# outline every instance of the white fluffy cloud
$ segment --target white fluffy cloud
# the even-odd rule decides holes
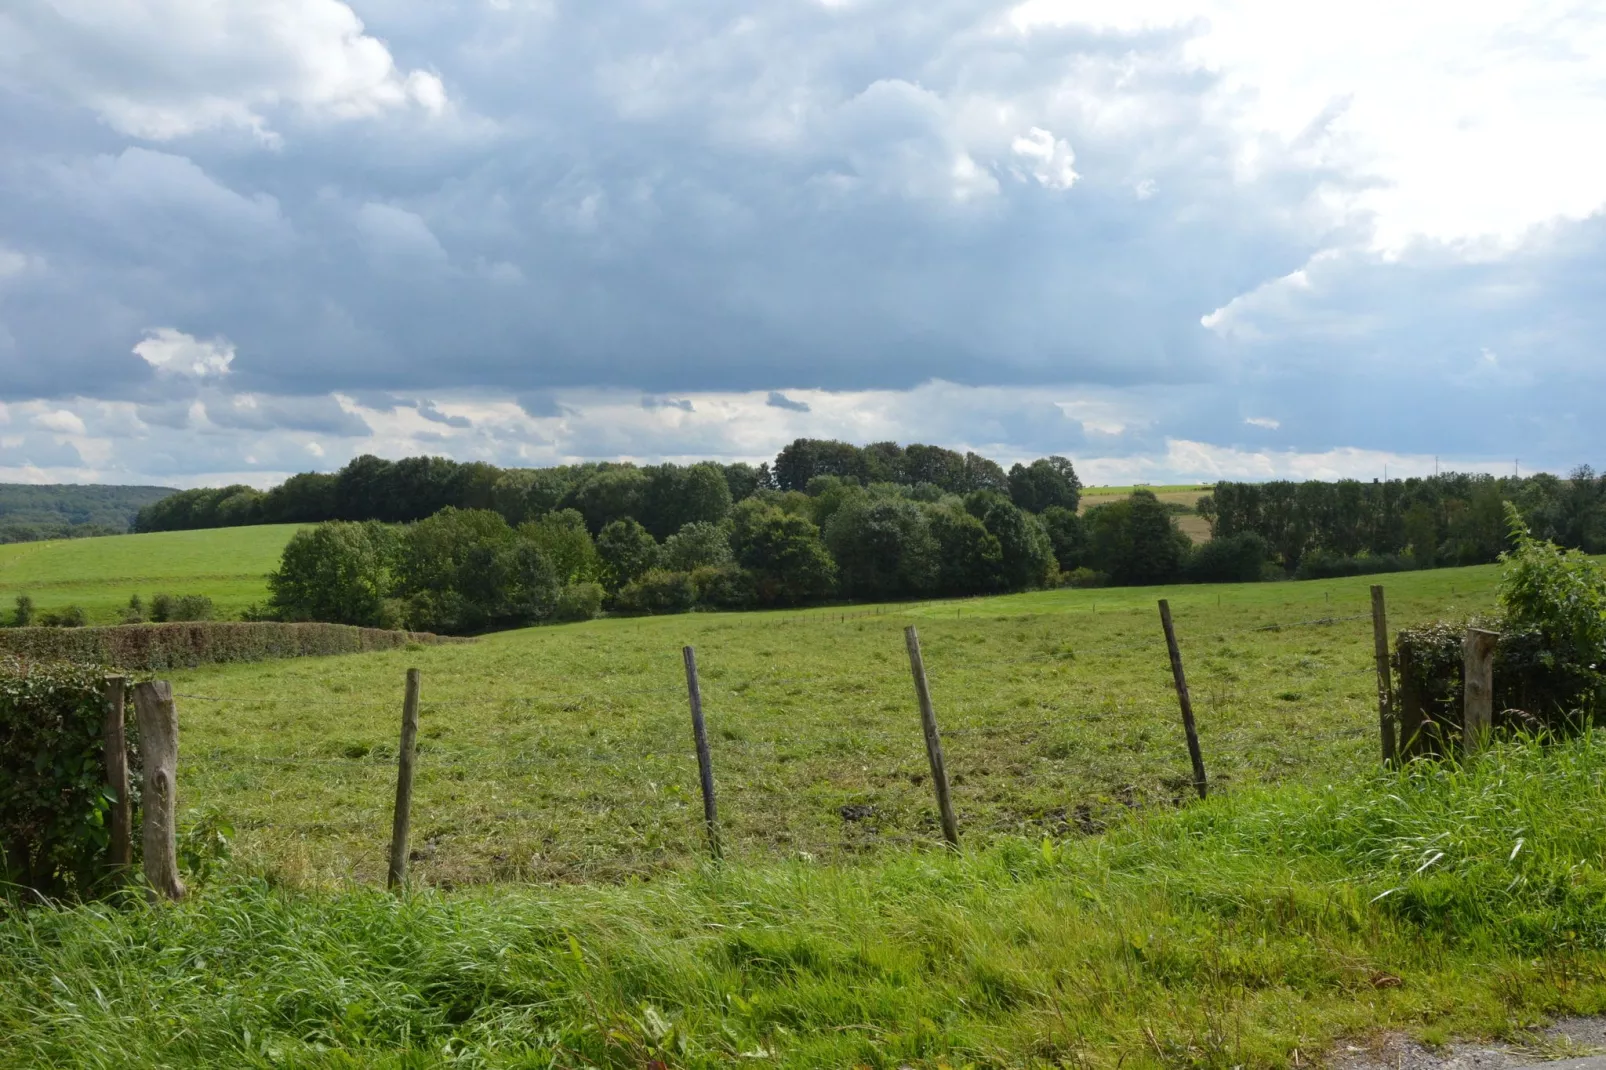
[[[202,340],[171,327],[151,329],[144,339],[133,347],[133,352],[160,374],[196,379],[218,378],[228,374],[235,355],[235,347],[224,338]]]
[[[70,101],[91,108],[118,132],[161,141],[219,127],[247,127],[272,140],[271,114],[286,105],[315,118],[356,119],[410,106],[439,114],[448,103],[440,77],[429,71],[400,69],[385,43],[369,34],[352,8],[339,0],[19,0],[0,13],[0,59],[16,81],[48,86]]]

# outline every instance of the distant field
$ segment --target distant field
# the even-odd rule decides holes
[[[147,603],[154,593],[209,595],[224,615],[235,615],[251,603],[266,601],[266,575],[277,566],[280,555],[296,524],[130,535],[0,545],[0,616],[9,617],[14,599],[20,594],[30,594],[39,610],[53,610],[76,604],[84,608],[93,623],[115,623],[131,594],[138,592]]]
[[[937,830],[901,628],[919,624],[963,833],[971,843],[999,835],[1090,832],[1132,808],[1168,807],[1189,795],[1188,765],[1154,599],[1171,598],[1198,713],[1205,756],[1215,791],[1286,779],[1317,784],[1372,766],[1378,749],[1367,580],[1154,589],[1063,590],[968,601],[784,613],[712,614],[614,620],[501,633],[466,646],[192,670],[175,675],[183,732],[180,792],[185,808],[214,807],[234,821],[243,857],[295,881],[382,880],[404,669],[423,670],[422,746],[414,829],[419,878],[443,884],[515,879],[615,879],[689,867],[703,852],[680,645],[697,646],[729,855],[746,861],[806,856],[835,862],[936,840]],[[1498,568],[1492,566],[1385,576],[1394,625],[1491,607]]]
[[[1213,485],[1207,484],[1187,485],[1159,485],[1141,487],[1155,493],[1156,497],[1163,502],[1172,502],[1194,507],[1198,500],[1213,489]],[[1130,496],[1138,487],[1090,487],[1083,490],[1078,511],[1084,513],[1095,506],[1108,504]],[[1211,538],[1210,526],[1203,518],[1195,515],[1178,516],[1178,525],[1196,543],[1207,541]]]

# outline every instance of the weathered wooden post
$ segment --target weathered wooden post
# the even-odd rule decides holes
[[[700,688],[694,650],[692,646],[684,646],[683,654],[692,719],[704,812],[704,819],[711,857],[717,861],[722,858],[722,848],[717,815],[717,805],[711,758],[700,694]]]
[[[406,883],[411,802],[416,761],[416,743],[419,715],[420,674],[418,669],[411,668],[407,670],[398,760],[398,777],[387,881],[387,887],[393,889]]]
[[[1391,670],[1389,660],[1385,591],[1383,585],[1373,585],[1370,590],[1374,636],[1375,667],[1377,676],[1378,700],[1382,760],[1385,766],[1395,765],[1399,746],[1397,740]]]
[[[1493,687],[1492,675],[1494,655],[1499,637],[1498,633],[1476,628],[1468,628],[1463,642],[1464,676],[1463,749],[1465,754],[1473,755],[1487,746],[1492,729]]]
[[[1425,701],[1416,670],[1416,650],[1409,638],[1410,632],[1402,632],[1396,639],[1396,655],[1399,661],[1400,687],[1395,697],[1397,704],[1398,742],[1397,757],[1402,761],[1429,753],[1430,740],[1426,732]]]
[[[957,850],[959,846],[959,835],[956,817],[953,811],[938,727],[925,673],[917,629],[912,625],[905,628],[906,644],[921,717],[929,764],[938,803],[944,837],[950,847]]]
[[[112,798],[109,820],[109,841],[108,863],[115,872],[125,871],[132,861],[132,809],[126,733],[126,709],[127,679],[122,676],[109,676],[106,681],[106,710],[103,734],[104,759],[107,786]]]
[[[1200,798],[1206,798],[1208,791],[1207,779],[1182,661],[1167,599],[1161,599],[1158,603],[1176,690],[1182,715],[1186,739],[1192,766],[1195,786]]]
[[[173,900],[181,899],[187,891],[179,876],[176,852],[176,767],[178,748],[178,720],[170,684],[166,681],[141,682],[133,689],[143,769],[143,867],[152,898],[160,896]]]

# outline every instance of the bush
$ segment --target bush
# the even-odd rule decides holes
[[[78,628],[86,626],[88,622],[86,612],[82,607],[71,605],[59,611],[48,612],[40,616],[38,622],[40,626],[52,628]]]
[[[565,585],[559,594],[554,615],[557,620],[567,622],[589,620],[599,615],[604,595],[604,591],[600,584],[593,582],[581,582]]]
[[[176,597],[165,593],[158,593],[152,597],[150,618],[153,623],[206,621],[214,618],[215,608],[211,599],[204,595],[184,595]]]
[[[123,613],[121,624],[137,624],[147,622],[143,603],[139,595],[136,593],[131,596],[128,604]]]
[[[664,567],[672,571],[690,572],[707,567],[718,567],[731,562],[733,558],[728,535],[722,526],[704,521],[695,521],[687,524],[665,541],[662,555]]]
[[[1351,557],[1343,556],[1327,550],[1316,550],[1307,553],[1303,556],[1294,574],[1296,579],[1327,579],[1396,572],[1410,570],[1416,567],[1413,561],[1394,555],[1380,555],[1362,554]]]
[[[608,589],[616,591],[659,565],[661,550],[653,537],[637,520],[627,518],[611,522],[602,528],[596,539],[596,547],[603,566],[603,580]]]
[[[668,614],[688,612],[697,602],[697,590],[690,573],[653,569],[621,588],[615,599],[615,608],[625,614]]]
[[[109,845],[103,740],[105,716],[104,681],[98,672],[84,667],[0,659],[0,878],[51,895],[89,891],[106,871],[106,852]],[[131,700],[124,709],[129,717],[128,738],[133,739]]]
[[[1190,554],[1183,574],[1190,583],[1209,583],[1258,582],[1261,578],[1263,564],[1268,560],[1270,551],[1264,539],[1256,533],[1246,532],[1211,540],[1193,549]]]
[[[391,574],[396,552],[396,536],[381,524],[334,521],[296,532],[283,550],[279,568],[268,576],[271,610],[282,619],[292,621],[317,621],[374,627],[392,624],[384,602],[391,586]]]
[[[1109,578],[1107,574],[1083,566],[1066,573],[1061,574],[1061,585],[1076,588],[1095,588],[1107,586],[1109,582]]]
[[[758,604],[758,595],[754,577],[747,571],[734,564],[696,569],[692,575],[699,603],[706,606],[727,610],[751,609]]]
[[[35,611],[33,602],[30,596],[23,594],[16,597],[12,622],[12,626],[20,628],[32,626],[34,620]]]
[[[191,622],[68,629],[35,627],[0,631],[0,653],[38,662],[66,662],[136,671],[152,671],[222,662],[244,662],[286,657],[332,655],[401,648],[411,643],[438,643],[450,641],[433,634],[361,628],[325,623],[240,622]]]

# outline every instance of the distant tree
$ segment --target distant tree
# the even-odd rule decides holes
[[[723,466],[723,470],[730,496],[733,504],[752,496],[763,486],[768,486],[768,469],[765,465],[763,471],[745,462],[737,462]]]
[[[689,466],[662,465],[642,470],[647,479],[641,510],[636,516],[655,538],[665,539],[691,522],[720,523],[728,515],[732,505],[732,499],[723,469],[715,464],[703,463]]]
[[[302,473],[290,477],[283,483],[265,493],[259,505],[260,520],[264,523],[314,523],[334,519],[336,513],[338,477],[332,474],[316,473]]]
[[[602,564],[594,542],[585,525],[583,517],[576,510],[558,510],[518,526],[518,533],[521,538],[536,545],[551,563],[558,578],[564,585],[599,581],[602,574]]]
[[[15,599],[12,620],[12,627],[29,627],[34,624],[35,612],[35,606],[31,597],[25,594],[19,594]]]
[[[648,478],[646,474],[633,466],[617,466],[594,472],[576,488],[573,495],[576,509],[584,516],[588,529],[594,533],[599,533],[611,523],[628,518],[635,519],[643,514],[646,501]]]
[[[363,523],[332,521],[296,532],[285,546],[278,569],[268,576],[271,612],[282,619],[294,621],[316,621],[367,626],[385,626],[392,623],[387,614],[385,601],[391,589],[395,535],[374,522]]]
[[[840,588],[850,597],[876,600],[919,596],[935,589],[939,576],[939,547],[931,532],[926,515],[915,502],[894,498],[873,499],[862,494],[845,502],[824,527],[824,539],[837,565]]]
[[[1086,529],[1081,517],[1070,507],[1052,505],[1045,508],[1041,514],[1042,522],[1050,540],[1059,569],[1063,572],[1070,572],[1083,565],[1088,553],[1088,541]]]
[[[758,599],[765,605],[795,605],[825,598],[833,591],[836,578],[836,566],[822,541],[818,527],[804,517],[787,513],[774,506],[737,512],[737,529],[733,537],[739,563],[753,574]]]
[[[1264,539],[1255,532],[1243,532],[1238,534],[1210,540],[1193,549],[1185,564],[1184,576],[1189,582],[1200,583],[1233,582],[1254,582],[1261,579],[1263,569],[1270,558],[1270,550]]]
[[[1008,487],[1007,477],[1003,469],[995,462],[972,452],[966,452],[964,459],[964,475],[963,486],[954,489],[965,492],[988,491],[1007,493]]]
[[[596,538],[596,547],[602,566],[604,586],[610,591],[616,591],[658,565],[660,560],[660,547],[649,532],[635,519],[627,517],[610,523],[603,528]]]
[[[837,511],[847,502],[867,497],[865,490],[855,479],[826,475],[814,477],[809,483],[806,492],[811,501],[808,516],[823,530]]]
[[[963,595],[984,593],[998,589],[1003,583],[1003,552],[998,539],[990,533],[982,522],[965,511],[961,505],[953,501],[929,507],[927,513],[931,533],[937,545],[938,573],[937,587],[942,593]]]
[[[860,449],[851,444],[835,440],[797,439],[778,454],[773,469],[776,486],[782,490],[804,490],[812,478],[821,475],[848,477],[862,480],[865,474],[865,465]]]
[[[929,483],[949,493],[962,493],[972,488],[967,474],[967,457],[954,451],[936,446],[915,443],[906,447],[903,454],[899,481],[909,483]]]
[[[1175,520],[1151,491],[1139,489],[1128,498],[1092,509],[1087,516],[1089,552],[1088,557],[1091,567],[1107,574],[1116,585],[1152,585],[1176,582],[1191,546],[1187,536],[1176,528]]]
[[[964,499],[967,512],[977,518],[998,541],[1002,552],[1003,564],[1001,577],[1006,588],[1016,590],[1041,586],[1048,581],[1055,568],[1052,545],[1038,520],[1023,511],[1001,493],[991,490],[975,491]]]
[[[1057,455],[1036,460],[1027,466],[1016,463],[1007,476],[1010,497],[1017,506],[1029,512],[1040,513],[1051,507],[1059,507],[1075,512],[1080,500],[1081,484],[1069,459]]]
[[[733,557],[728,534],[722,526],[705,521],[695,521],[687,524],[666,540],[663,546],[662,561],[669,571],[690,573],[700,568],[722,566],[731,562]]]

